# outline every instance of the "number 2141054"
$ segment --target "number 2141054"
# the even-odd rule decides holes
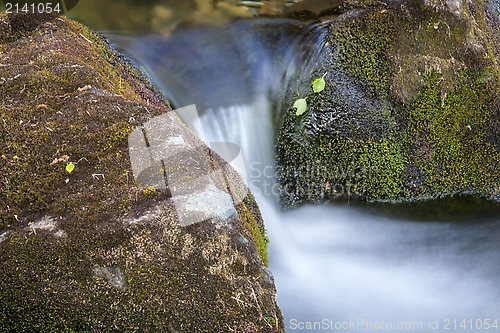
[[[489,319],[465,319],[461,320],[453,319],[443,319],[443,329],[446,330],[454,330],[454,331],[462,329],[465,330],[499,330],[500,326],[497,319],[493,320]]]
[[[5,4],[6,8],[6,14],[17,13],[55,13],[59,14],[64,11],[60,8],[60,3],[39,3],[35,4],[33,3],[29,4],[25,3],[23,4],[6,2]]]

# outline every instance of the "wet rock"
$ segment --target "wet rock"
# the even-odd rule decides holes
[[[358,198],[371,201],[408,201],[467,193],[498,200],[500,196],[500,164],[499,133],[500,107],[498,15],[491,3],[478,2],[413,0],[404,2],[348,1],[344,3],[345,12],[329,24],[328,31],[323,33],[325,49],[324,58],[307,84],[310,91],[298,97],[306,97],[309,107],[303,115],[297,117],[292,107],[282,114],[283,123],[278,139],[278,169],[282,192],[282,202],[286,206],[307,202],[343,198]],[[318,77],[325,77],[326,87],[322,92],[313,93],[310,85]]]
[[[144,76],[108,46],[104,40],[76,22],[52,15],[1,15],[0,20],[0,135],[2,141],[0,163],[0,331],[97,331],[101,332],[150,331],[214,332],[237,331],[280,332],[285,328],[277,303],[275,285],[261,277],[267,263],[267,241],[263,222],[253,197],[233,168],[207,147],[186,128]],[[139,133],[148,144],[129,149],[129,139],[132,133]],[[146,133],[149,125],[160,120],[162,129]],[[140,174],[132,165],[139,161]]]

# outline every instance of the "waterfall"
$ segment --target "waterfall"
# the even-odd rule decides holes
[[[261,209],[270,240],[270,267],[275,276],[278,293],[278,302],[283,311],[288,331],[319,331],[306,329],[307,325],[319,323],[327,330],[370,332],[379,329],[410,332],[442,331],[465,322],[467,332],[480,331],[477,325],[500,325],[500,288],[497,282],[500,271],[499,259],[500,220],[497,216],[472,215],[467,222],[457,223],[456,215],[444,220],[386,216],[352,205],[310,205],[286,211],[281,210],[276,199],[278,192],[274,177],[275,113],[290,102],[282,99],[284,91],[300,90],[302,80],[307,79],[321,53],[325,32],[321,25],[311,27],[292,20],[248,20],[221,27],[199,27],[182,29],[167,38],[153,36],[136,38],[126,46],[126,50],[144,66],[176,108],[196,104],[198,116],[184,119],[196,133],[217,151],[216,142],[234,143],[240,147],[242,156],[233,163],[254,193]],[[354,329],[341,329],[345,323],[358,326]]]
[[[209,146],[224,157],[224,145],[213,144],[224,142],[235,144],[241,148],[241,157],[230,162],[254,192],[276,197],[277,191],[274,176],[274,129],[277,125],[274,121],[277,111],[285,107],[284,92],[303,89],[302,82],[309,78],[321,54],[325,40],[326,31],[323,24],[310,27],[301,22],[292,20],[259,19],[238,21],[230,25],[206,27],[192,27],[180,30],[167,37],[157,36],[129,39],[113,35],[109,37],[143,66],[176,109],[191,105],[196,105],[197,114],[179,114],[180,118]]]

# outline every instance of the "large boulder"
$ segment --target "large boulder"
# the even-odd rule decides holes
[[[235,171],[188,130],[146,79],[107,45],[104,40],[76,22],[53,15],[0,15],[0,291],[0,331],[5,332],[126,332],[131,331],[174,332],[281,332],[285,327],[276,301],[273,278],[267,267],[267,240],[262,219],[254,199]],[[141,168],[141,149],[147,150],[159,132],[172,158],[163,160],[161,175],[174,175],[165,186],[149,186],[156,175],[154,168]],[[161,125],[152,136],[142,135],[152,124]]]
[[[345,1],[343,14],[329,24],[325,39],[324,58],[307,84],[324,75],[326,89],[320,92],[291,96],[290,105],[295,99],[306,97],[309,109],[298,117],[293,107],[284,111],[277,146],[278,167],[283,205],[348,197],[372,201],[407,201],[466,193],[496,199],[500,198],[500,85],[498,13],[491,4],[483,1],[446,1],[412,0],[408,1]]]

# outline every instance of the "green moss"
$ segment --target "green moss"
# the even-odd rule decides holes
[[[411,144],[418,147],[427,153],[421,155],[415,160],[418,168],[424,171],[428,177],[426,181],[427,191],[441,191],[447,193],[452,193],[456,191],[484,191],[500,182],[498,166],[500,162],[500,154],[487,139],[487,126],[489,121],[493,116],[494,96],[493,87],[472,76],[463,75],[460,82],[456,84],[454,91],[444,95],[439,84],[440,76],[435,72],[430,72],[426,77],[427,85],[413,103],[413,110],[410,115],[410,124],[408,129],[407,136]]]
[[[258,254],[265,266],[268,267],[268,256],[267,249],[269,241],[266,235],[266,231],[264,225],[262,221],[257,221],[256,216],[260,216],[260,214],[256,215],[256,212],[251,210],[252,200],[254,205],[256,204],[253,200],[246,198],[237,208],[240,219],[243,223],[244,226],[249,233],[249,237],[253,240],[256,246]]]
[[[145,189],[144,188],[143,192],[146,196],[150,196],[153,197],[157,195],[157,192],[155,188],[153,187],[149,187],[151,188]]]
[[[369,175],[361,180],[364,186],[368,199],[385,200],[393,200],[400,199],[403,189],[403,173],[405,169],[406,159],[400,143],[394,138],[385,138],[378,142],[369,143],[364,145],[358,162],[361,167],[370,171]]]
[[[318,138],[306,145],[301,145],[298,141],[288,140],[284,134],[279,140],[278,171],[281,182],[284,186],[282,196],[283,204],[287,205],[293,205],[306,201],[315,201],[349,197],[363,198],[369,200],[395,200],[400,198],[405,160],[402,148],[396,140],[390,138],[366,140],[353,140],[337,135],[327,138]],[[280,165],[289,165],[286,168]],[[281,149],[286,146],[287,150]]]
[[[354,20],[352,24],[346,24],[333,33],[334,38],[333,43],[337,46],[336,50],[341,61],[348,73],[366,82],[371,90],[375,93],[386,95],[388,92],[389,81],[392,70],[389,59],[389,55],[392,51],[395,32],[394,24],[395,20],[394,15],[390,12],[386,10],[372,11],[365,15],[362,20]]]
[[[107,41],[102,37],[93,32],[87,27],[75,21],[68,21],[72,27],[74,35],[71,37],[82,39],[87,43],[89,53],[87,65],[100,73],[105,85],[104,87],[110,92],[134,101],[138,100],[137,95],[134,90],[130,85],[128,81],[123,78],[120,72],[124,70],[129,71],[133,66],[129,63],[124,65],[124,59],[116,51],[112,49]],[[119,68],[121,63],[123,67]]]
[[[0,275],[0,301],[2,308],[0,319],[0,332],[30,332],[34,331],[53,332],[60,332],[70,330],[80,331],[84,329],[76,325],[78,315],[71,310],[71,305],[79,296],[79,291],[87,282],[85,278],[88,267],[81,249],[73,248],[67,248],[66,256],[60,256],[57,242],[49,243],[44,243],[37,239],[27,239],[22,236],[12,236],[9,240],[9,249],[2,248],[2,269]],[[57,285],[62,277],[73,280],[76,284],[63,286]],[[57,300],[53,297],[56,292],[66,292],[66,297]],[[81,266],[70,265],[74,260],[81,262]]]

